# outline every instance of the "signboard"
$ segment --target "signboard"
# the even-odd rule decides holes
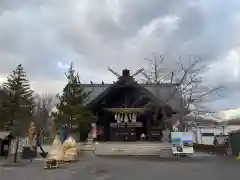
[[[193,146],[193,136],[192,132],[171,132],[171,135],[172,149],[173,154],[192,154],[194,153]]]
[[[115,127],[113,128],[118,127],[116,128],[121,127],[142,127],[142,123],[140,122],[132,122],[130,123],[110,123],[110,127]]]

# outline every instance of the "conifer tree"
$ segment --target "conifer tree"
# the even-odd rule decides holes
[[[10,115],[9,112],[6,107],[7,107],[8,103],[7,102],[8,97],[6,93],[2,88],[1,86],[0,88],[0,127],[1,129],[5,127],[5,125],[9,120]]]
[[[7,79],[7,83],[6,81],[3,85],[3,89],[7,95],[8,96],[6,100],[2,102],[4,104],[3,109],[4,107],[3,112],[5,112],[9,115],[8,118],[8,125],[13,128],[11,128],[14,133],[17,137],[16,147],[14,155],[14,163],[18,162],[17,161],[17,156],[19,145],[19,138],[21,131],[21,127],[24,127],[26,123],[25,120],[32,116],[33,109],[34,105],[33,98],[33,91],[31,90],[29,82],[26,76],[26,72],[25,72],[23,67],[20,63],[12,72]]]
[[[8,97],[7,101],[3,102],[5,103],[5,111],[7,111],[11,116],[10,118],[13,124],[13,120],[16,121],[21,121],[21,119],[29,117],[32,115],[33,107],[34,107],[33,96],[33,91],[31,90],[29,82],[26,76],[26,72],[25,72],[23,67],[20,63],[15,70],[13,70],[9,77],[7,77],[7,82],[4,83],[3,86],[4,91],[7,93]]]
[[[81,84],[80,78],[78,73],[76,73],[73,67],[73,64],[71,63],[70,67],[67,73],[65,73],[66,79],[67,79],[67,83],[63,90],[62,95],[57,95],[58,100],[59,98],[59,103],[57,106],[58,111],[56,119],[56,123],[59,124],[67,124],[71,131],[72,130],[78,128],[82,125],[86,125],[91,122],[90,121],[92,118],[91,110],[90,112],[85,106],[85,103],[87,100],[89,96],[89,92],[84,91],[84,90]]]

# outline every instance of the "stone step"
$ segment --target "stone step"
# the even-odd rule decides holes
[[[171,146],[170,144],[154,143],[144,143],[140,144],[136,143],[129,144],[131,143],[126,144],[122,143],[102,143],[95,145],[95,154],[100,155],[108,155],[106,154],[113,155],[155,155],[163,153],[163,151],[170,151],[171,153]]]
[[[171,144],[142,144],[114,144],[102,143],[98,143],[100,144],[96,144],[95,147],[97,150],[98,148],[105,149],[171,149]]]

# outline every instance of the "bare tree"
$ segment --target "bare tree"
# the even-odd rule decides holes
[[[220,92],[223,88],[222,84],[215,87],[208,87],[205,82],[204,75],[207,71],[208,67],[200,57],[196,56],[191,56],[187,59],[182,60],[180,55],[178,55],[175,68],[172,70],[167,70],[163,71],[164,68],[160,67],[163,63],[164,57],[161,53],[159,60],[154,59],[151,61],[149,61],[153,70],[158,72],[151,73],[157,75],[153,77],[148,75],[147,82],[149,82],[149,78],[153,84],[162,83],[160,80],[164,79],[164,83],[168,82],[176,85],[175,90],[166,98],[165,102],[168,103],[179,94],[179,99],[175,107],[178,111],[178,118],[180,125],[180,129],[183,130],[184,128],[184,119],[186,115],[198,116],[205,115],[214,114],[213,109],[209,105],[212,100],[217,97],[214,95],[220,95]],[[155,53],[153,57],[156,57]]]
[[[184,118],[186,115],[199,116],[213,114],[216,112],[210,107],[210,102],[216,99],[216,95],[220,96],[223,89],[223,85],[219,85],[210,87],[205,83],[207,79],[204,79],[204,75],[208,69],[208,67],[201,58],[194,56],[190,56],[188,60],[182,61],[180,55],[178,59],[178,64],[180,67],[180,71],[175,71],[176,73],[174,77],[173,76],[173,81],[177,82],[178,85],[174,93],[179,92],[181,96],[180,102],[178,106],[180,111],[179,113],[179,117],[180,129],[183,130],[184,128]],[[170,96],[167,100],[167,102],[170,98],[174,96]]]
[[[166,82],[167,75],[169,72],[169,70],[164,68],[163,69],[164,55],[162,52],[160,55],[156,55],[158,54],[154,52],[152,53],[152,57],[151,59],[145,58],[145,60],[149,62],[150,66],[150,68],[148,69],[146,69],[142,72],[143,76],[148,80],[144,82],[146,83],[149,84],[158,84]]]
[[[52,109],[54,108],[56,103],[55,96],[50,94],[37,94],[35,98],[35,106],[34,119],[36,124],[38,128],[41,128],[45,134],[48,130],[49,132],[47,125],[50,119]]]

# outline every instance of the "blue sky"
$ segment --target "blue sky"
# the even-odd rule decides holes
[[[145,1],[133,0],[73,0],[69,1],[63,0],[43,0],[39,1],[25,0],[1,0],[0,5],[0,79],[4,78],[17,64],[22,63],[25,67],[34,89],[40,92],[59,92],[64,84],[64,65],[73,62],[80,73],[83,83],[91,80],[96,83],[103,81],[108,82],[115,80],[115,76],[107,71],[108,65],[120,73],[123,68],[128,68],[133,71],[139,68],[149,68],[144,58],[151,57],[152,51],[166,54],[165,67],[175,69],[174,58],[178,52],[184,57],[191,55],[196,55],[202,58],[207,65],[211,68],[206,76],[206,82],[210,85],[226,84],[227,88],[226,96],[216,99],[212,104],[215,108],[220,110],[240,107],[239,95],[240,83],[239,79],[240,61],[239,55],[240,33],[240,0],[234,0],[225,1],[215,0],[149,0]]]

